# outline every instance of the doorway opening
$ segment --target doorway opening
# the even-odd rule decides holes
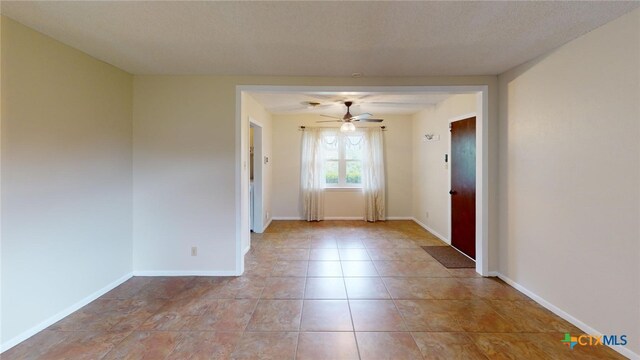
[[[263,202],[263,191],[264,187],[263,172],[263,126],[253,119],[249,117],[249,197],[249,231],[257,233],[262,233],[264,229]],[[243,250],[243,254],[247,252],[250,248],[250,236],[249,241]]]
[[[236,107],[237,111],[236,122],[236,177],[238,185],[244,183],[236,192],[237,201],[236,216],[237,255],[236,270],[239,275],[244,271],[244,239],[249,238],[249,173],[244,159],[248,160],[243,150],[247,145],[251,123],[250,118],[240,115],[240,110],[243,106],[242,99],[246,97],[259,98],[258,94],[285,94],[290,99],[294,93],[312,93],[313,95],[330,97],[336,94],[347,96],[362,95],[369,96],[394,93],[400,96],[415,96],[426,93],[439,94],[473,94],[472,100],[476,105],[476,167],[475,230],[476,272],[485,276],[489,276],[489,201],[488,197],[489,187],[489,150],[488,131],[489,127],[488,110],[488,85],[418,86],[289,86],[267,85],[241,85],[236,87]],[[273,218],[289,215],[275,206]],[[441,229],[446,232],[446,222],[444,214],[440,213],[443,217],[443,221],[438,223]],[[429,151],[429,146],[414,146],[415,151]],[[412,218],[403,218],[416,220],[417,215],[424,216],[425,212],[414,213]],[[299,131],[293,126],[287,126],[285,131]],[[446,213],[446,203],[442,202],[440,209]],[[426,137],[430,134],[414,133],[415,136]],[[446,176],[438,184],[446,186]],[[274,164],[279,159],[274,152]],[[288,151],[282,151],[282,156],[289,155]],[[256,185],[256,174],[254,174],[254,190]],[[431,214],[427,211],[425,217],[429,218]],[[446,127],[446,117],[438,118],[444,120]],[[254,162],[256,149],[254,144]]]

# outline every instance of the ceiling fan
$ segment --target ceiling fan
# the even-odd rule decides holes
[[[343,123],[339,130],[342,132],[355,131],[355,126],[352,122],[382,122],[384,119],[375,119],[369,118],[373,115],[369,113],[363,113],[355,116],[350,113],[350,108],[354,103],[351,101],[345,101],[344,104],[347,108],[347,112],[342,118],[328,115],[321,115],[319,116],[328,117],[336,120],[317,121],[318,123],[337,122]]]

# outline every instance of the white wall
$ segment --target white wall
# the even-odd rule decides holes
[[[413,217],[423,224],[445,241],[450,243],[450,169],[444,163],[445,154],[449,154],[450,148],[450,139],[449,122],[455,118],[472,113],[476,113],[477,94],[458,94],[451,96],[445,100],[418,113],[413,116],[412,144],[413,148],[413,196],[412,211]],[[439,136],[441,140],[425,142],[425,134],[434,134]]]
[[[3,348],[22,339],[47,320],[64,312],[96,292],[130,274],[132,270],[132,216],[131,211],[132,183],[132,76],[21,25],[10,19],[2,17],[2,120],[1,162],[2,166],[2,225],[1,284],[2,290],[1,323]]]
[[[607,334],[626,334],[630,342],[627,347],[640,355],[640,145],[640,10],[636,10],[571,42],[551,53],[500,75],[500,271],[506,276],[597,331]]]
[[[300,167],[301,143],[302,133],[298,130],[301,125],[311,127],[317,126],[336,127],[340,124],[318,124],[319,116],[310,114],[301,114],[297,115],[273,115],[273,166],[274,170],[273,201],[273,211],[276,218],[302,218],[300,198]],[[376,114],[377,117],[383,118],[387,130],[383,132],[385,148],[386,175],[387,217],[400,217],[407,218],[411,217],[412,165],[411,131],[412,125],[410,116]],[[325,218],[362,218],[364,213],[364,199],[361,189],[334,189],[325,191]],[[360,124],[359,127],[370,126],[380,126],[380,124]]]

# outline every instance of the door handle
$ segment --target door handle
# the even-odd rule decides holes
[[[458,193],[457,192],[453,190],[450,190],[449,193],[450,195],[454,195]]]

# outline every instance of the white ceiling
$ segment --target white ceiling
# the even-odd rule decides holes
[[[3,14],[104,61],[135,74],[299,75],[316,76],[350,76],[354,71],[373,76],[468,75],[497,74],[549,51],[639,6],[639,2],[532,2],[514,1],[492,2],[331,2],[324,1],[278,2],[213,1],[205,2],[178,2],[60,1],[29,2],[1,1],[1,10]]]
[[[413,114],[430,106],[439,103],[452,95],[448,93],[428,92],[423,93],[381,92],[304,92],[281,93],[255,92],[250,94],[253,98],[263,105],[267,111],[273,114],[297,114],[301,113],[322,114],[341,116],[346,113],[345,101],[352,101],[351,114],[355,115],[365,112],[371,113],[375,116],[386,114],[402,114],[406,115]],[[321,104],[314,107],[309,105],[308,102],[316,102]]]

